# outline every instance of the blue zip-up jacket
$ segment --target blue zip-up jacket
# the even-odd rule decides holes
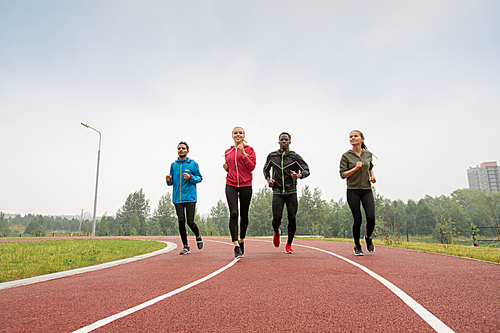
[[[174,205],[180,203],[197,202],[197,197],[196,184],[202,182],[202,176],[199,170],[198,163],[188,157],[183,160],[178,159],[171,164],[170,172],[171,180],[166,184],[169,186],[173,186],[173,190],[172,201]],[[184,179],[183,173],[187,173],[192,177],[188,180]]]

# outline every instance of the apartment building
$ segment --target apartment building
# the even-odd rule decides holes
[[[500,192],[500,179],[498,167],[496,160],[495,162],[484,162],[479,166],[474,167],[470,167],[467,171],[469,186],[469,188],[474,189],[481,189],[487,191],[491,193],[496,192]]]

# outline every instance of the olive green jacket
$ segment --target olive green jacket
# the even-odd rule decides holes
[[[349,170],[350,170],[356,166],[357,162],[361,162],[364,163],[362,167],[348,178],[347,179],[347,189],[371,189],[371,184],[369,180],[370,176],[370,171],[373,167],[372,158],[372,153],[365,149],[363,149],[360,157],[353,150],[349,150],[342,155],[340,163],[340,175],[342,179],[345,179],[344,173]]]

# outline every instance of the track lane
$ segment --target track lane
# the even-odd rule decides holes
[[[231,258],[215,255],[219,252],[230,249],[227,245],[214,243],[211,251],[192,249],[191,253],[185,256],[179,256],[177,250],[154,257],[118,266],[68,277],[0,291],[0,317],[1,321],[0,332],[57,332],[70,332],[169,292],[211,273],[230,262]],[[159,237],[160,240],[165,240],[180,244],[178,237]]]
[[[334,260],[319,251],[310,249],[300,249],[295,255],[285,255],[282,249],[274,249],[270,242],[262,243],[249,240],[246,245],[247,254],[231,269],[204,284],[185,292],[177,298],[171,298],[148,309],[117,321],[95,332],[154,331],[184,332],[189,331],[216,332],[225,332],[236,329],[243,332],[293,332],[313,331],[317,332],[365,330],[370,325],[370,331],[378,332],[413,331],[417,328],[423,332],[433,330],[395,295],[365,273],[349,264],[338,260]],[[369,295],[375,292],[384,296],[382,302]],[[287,271],[291,278],[286,279]]]
[[[385,278],[405,292],[417,302],[456,332],[500,332],[500,325],[500,268],[499,264],[458,257],[381,246],[377,246],[375,254],[358,257],[352,255],[353,244],[328,242],[320,248],[332,251],[361,264]],[[301,240],[301,244],[312,246],[318,246],[318,242]]]
[[[249,238],[246,245],[247,254],[236,265],[214,278],[152,306],[96,330],[96,332],[151,331],[193,331],[222,332],[238,328],[241,332],[264,331],[339,331],[368,330],[376,332],[434,331],[396,296],[367,274],[349,264],[317,250],[295,247],[296,254],[284,255],[282,247],[275,249],[271,243]],[[499,332],[499,265],[466,259],[377,246],[376,254],[356,258],[352,253],[352,244],[317,241],[296,240],[297,244],[316,247],[337,253],[363,265],[395,284],[456,332]],[[206,248],[201,251],[193,250],[189,256],[178,256],[176,252],[158,257],[159,262],[129,267],[127,278],[118,276],[121,271],[85,279],[83,284],[101,280],[101,285],[93,285],[101,294],[111,287],[107,298],[94,294],[95,299],[82,299],[72,295],[62,295],[57,286],[39,288],[51,292],[57,300],[44,299],[42,290],[30,289],[31,297],[0,292],[0,310],[9,309],[0,313],[12,313],[5,300],[6,295],[15,303],[25,301],[34,317],[21,313],[17,318],[22,324],[13,324],[1,332],[42,331],[72,331],[113,314],[151,299],[153,295],[174,290],[177,283],[171,279],[186,277],[186,274],[175,274],[159,267],[165,266],[191,273],[185,281],[192,282],[209,266],[213,268],[232,259],[232,252],[228,239],[207,237]],[[145,274],[155,276],[155,270],[161,272],[161,277],[147,279],[148,287],[139,287],[127,280],[136,280]],[[125,295],[120,295],[120,290],[114,291],[120,285],[125,287]],[[109,284],[108,279],[125,280],[120,283]],[[218,244],[209,240],[219,240],[228,244]],[[67,314],[76,310],[77,316]]]

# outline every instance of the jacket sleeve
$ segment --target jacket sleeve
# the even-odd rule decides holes
[[[168,186],[172,186],[173,184],[173,177],[172,177],[170,181],[168,182],[167,183]],[[170,168],[170,172],[169,175],[172,176],[173,176],[173,167],[173,163]]]
[[[271,154],[268,154],[266,162],[264,166],[263,171],[265,179],[269,178],[272,179],[270,172],[272,166],[271,159]]]
[[[247,155],[244,159],[243,157],[243,161],[245,165],[248,169],[249,171],[253,171],[255,169],[256,163],[256,157],[253,148],[249,147],[248,151],[246,151],[244,152],[248,154]]]
[[[298,161],[299,165],[301,168],[302,180],[310,175],[310,171],[308,166],[307,164],[299,154],[296,154],[297,158],[297,163]]]
[[[195,167],[191,174],[190,175],[191,177],[189,181],[191,182],[189,183],[195,184],[200,183],[202,180],[202,176],[200,172],[198,164],[195,161],[194,163]]]
[[[346,156],[344,155],[342,155],[340,163],[340,168],[339,173],[340,171],[340,177],[343,179],[345,179],[344,173],[349,170],[348,160]]]

